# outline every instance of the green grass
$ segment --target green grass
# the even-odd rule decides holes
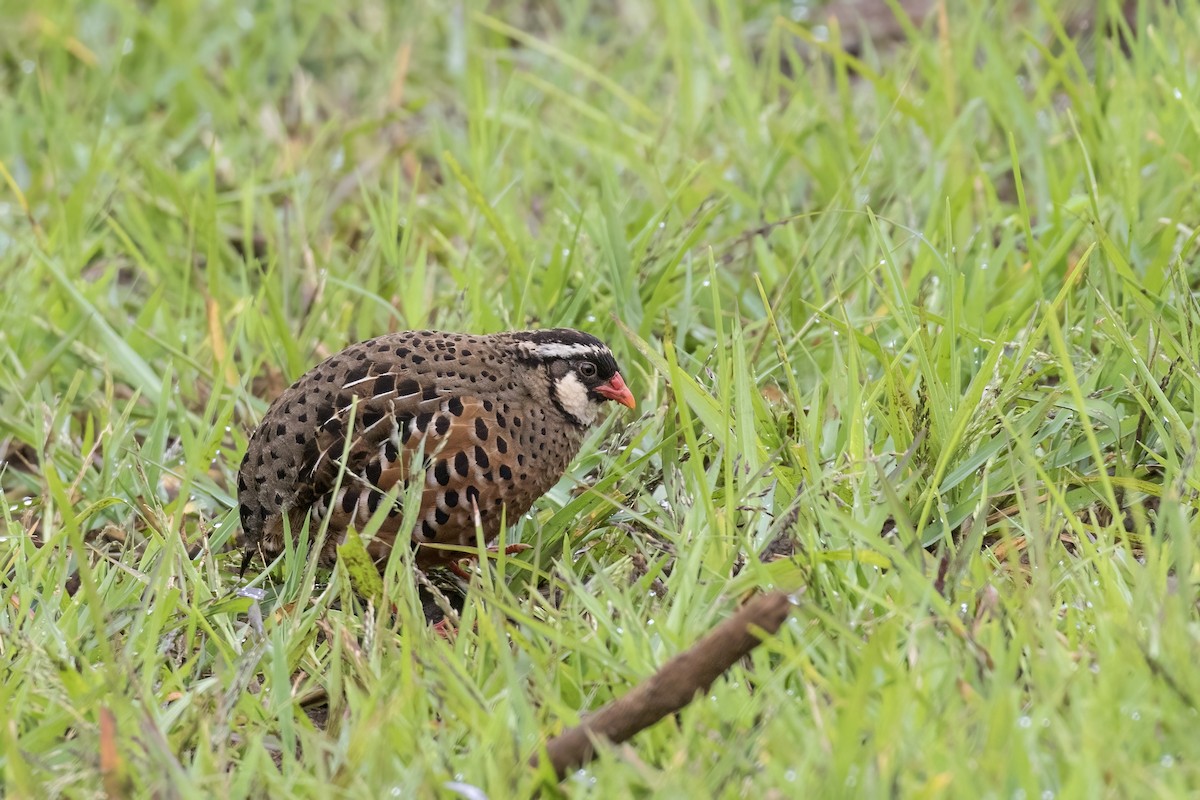
[[[1053,3],[947,3],[947,20],[907,26],[903,41],[843,52],[823,10],[774,3],[494,3],[277,1],[0,1],[0,488],[0,792],[13,796],[446,796],[455,780],[493,796],[856,796],[1041,798],[1193,795],[1200,790],[1198,548],[1200,109],[1200,4],[1143,2],[1127,24],[1114,0],[1100,0],[1089,28]],[[427,630],[403,562],[384,578],[397,613],[363,605],[341,568],[324,574],[295,553],[263,580],[263,602],[238,597],[233,476],[249,432],[276,391],[349,341],[411,326],[483,331],[553,324],[583,327],[609,340],[640,403],[592,435],[565,480],[508,534],[536,546],[481,573],[452,643]],[[798,605],[785,629],[689,707],[556,787],[524,765],[541,741],[636,683],[727,615],[745,593],[768,585],[796,591]],[[315,727],[299,701],[320,690],[330,697],[328,728]],[[768,545],[795,553],[763,564]]]

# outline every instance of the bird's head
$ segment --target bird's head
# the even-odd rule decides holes
[[[573,329],[560,328],[513,333],[523,359],[543,366],[549,381],[550,400],[570,421],[581,427],[587,427],[595,421],[604,401],[615,401],[631,409],[635,407],[635,400],[620,373],[612,352],[602,341],[591,335]]]

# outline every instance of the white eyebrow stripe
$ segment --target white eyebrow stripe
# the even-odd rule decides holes
[[[603,348],[589,344],[548,343],[539,345],[534,344],[529,348],[534,355],[543,358],[564,358],[579,357],[591,355],[599,355],[603,353]]]

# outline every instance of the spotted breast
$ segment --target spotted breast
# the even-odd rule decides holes
[[[462,556],[430,545],[475,545],[477,521],[487,542],[497,537],[503,520],[514,521],[559,480],[607,400],[634,408],[634,400],[607,345],[590,335],[570,328],[480,335],[426,331],[389,334],[348,347],[307,372],[275,400],[252,435],[237,478],[240,515],[250,554],[261,553],[267,561],[283,551],[286,535],[298,536],[306,516],[311,517],[313,536],[327,522],[329,531],[318,558],[330,565],[349,526],[361,529],[377,513],[383,521],[367,551],[381,561],[401,534],[410,540],[419,565],[428,566]],[[419,482],[419,507],[413,529],[402,531],[404,499],[414,480]]]

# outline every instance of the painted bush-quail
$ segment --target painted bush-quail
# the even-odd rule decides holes
[[[396,499],[367,550],[377,561],[385,559],[395,540],[410,537],[418,565],[432,566],[460,559],[463,554],[422,545],[474,546],[477,514],[486,542],[497,537],[503,519],[513,522],[559,480],[606,400],[633,408],[635,404],[609,348],[596,337],[568,328],[480,335],[422,331],[393,333],[353,345],[311,369],[275,400],[252,435],[238,474],[240,517],[248,545],[247,558],[259,551],[267,561],[282,552],[287,529],[298,536],[306,515],[311,515],[313,538],[328,517],[329,532],[318,559],[331,565],[349,524],[361,529],[399,483]],[[414,529],[402,531],[404,493],[414,466],[423,487]]]

